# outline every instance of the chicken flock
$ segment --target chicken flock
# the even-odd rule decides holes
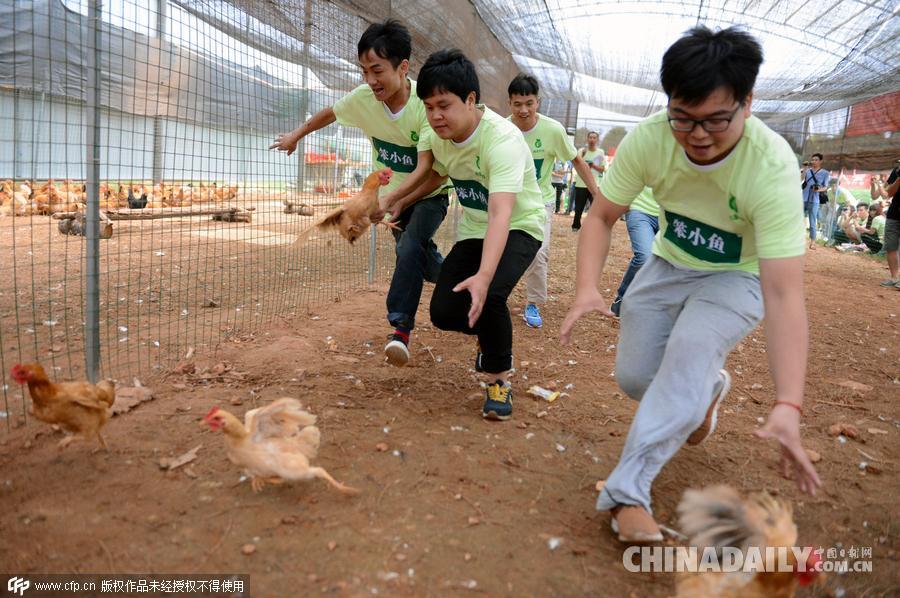
[[[184,207],[206,203],[219,203],[238,197],[238,185],[219,185],[216,181],[208,185],[201,182],[196,186],[192,183],[176,185],[163,182],[152,186],[143,184],[100,182],[100,210],[123,208],[141,209],[145,208]],[[66,179],[59,183],[51,179],[40,185],[27,180],[17,183],[8,178],[0,184],[0,216],[50,215],[59,212],[83,211],[86,204],[86,187],[84,183]]]

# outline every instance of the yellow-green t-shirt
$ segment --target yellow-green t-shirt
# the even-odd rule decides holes
[[[373,161],[377,169],[390,167],[394,173],[389,184],[380,188],[379,192],[383,195],[397,188],[415,168],[417,163],[417,152],[426,150],[421,147],[421,140],[431,129],[428,123],[424,104],[416,94],[416,81],[409,80],[411,86],[409,99],[399,114],[392,114],[384,103],[376,99],[370,87],[366,84],[360,85],[335,103],[333,109],[338,122],[343,125],[360,128],[371,140],[373,147]],[[439,188],[427,196],[428,197],[447,192],[444,188]]]
[[[630,205],[630,210],[636,210],[652,216],[658,217],[659,213],[659,205],[654,198],[652,189],[648,187],[645,187]]]
[[[441,175],[450,177],[463,210],[458,230],[458,239],[485,238],[488,221],[488,203],[490,194],[504,192],[517,194],[508,229],[523,231],[539,241],[543,241],[543,228],[546,217],[543,198],[539,187],[531,154],[521,132],[516,126],[487,107],[479,106],[483,113],[480,123],[471,136],[461,143],[442,139],[430,131],[423,147],[431,149],[435,159],[433,169]]]
[[[644,119],[627,135],[618,148],[615,161],[602,181],[601,192],[607,199],[620,205],[629,205],[645,186],[650,186],[660,207],[660,231],[654,240],[653,253],[680,267],[704,271],[740,270],[758,274],[758,260],[799,256],[805,252],[803,204],[794,166],[795,158],[788,143],[753,115],[746,120],[742,137],[726,158],[715,164],[701,166],[691,162],[673,136],[665,110]]]
[[[592,163],[597,166],[605,166],[607,162],[604,152],[599,148],[593,150],[585,149],[582,157],[589,165]],[[581,188],[587,188],[586,184],[573,168],[575,186]],[[590,169],[598,186],[603,175],[604,174],[594,169]]]
[[[537,113],[538,120],[534,127],[528,131],[522,131],[523,136],[530,149],[534,164],[539,187],[543,196],[545,205],[555,203],[556,194],[551,182],[553,168],[555,160],[566,161],[572,160],[576,155],[576,150],[561,124],[555,120]],[[512,122],[511,117],[507,118]]]
[[[884,235],[886,222],[886,218],[884,215],[873,217],[871,228],[875,229],[875,231],[879,239],[884,240]]]

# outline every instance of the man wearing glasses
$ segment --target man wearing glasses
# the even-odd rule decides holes
[[[668,109],[646,118],[624,139],[582,229],[577,258],[576,298],[561,327],[561,341],[568,344],[576,321],[591,310],[612,316],[597,287],[609,249],[613,225],[645,186],[651,188],[660,207],[659,223],[650,258],[636,275],[622,305],[615,373],[620,387],[639,404],[619,462],[608,477],[597,501],[597,509],[612,511],[612,527],[619,540],[629,543],[655,542],[663,539],[651,511],[651,484],[662,468],[685,444],[699,444],[715,430],[717,408],[730,388],[730,377],[723,368],[727,354],[765,318],[769,362],[774,381],[775,401],[766,423],[755,434],[761,438],[775,438],[780,443],[784,476],[792,471],[800,489],[813,494],[821,483],[801,444],[799,428],[807,357],[807,324],[803,288],[805,237],[795,157],[787,142],[751,115],[752,91],[762,58],[762,48],[751,35],[733,27],[715,33],[703,26],[691,30],[664,53],[660,80],[669,100]]]

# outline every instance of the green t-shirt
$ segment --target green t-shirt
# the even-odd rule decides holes
[[[389,184],[380,188],[379,193],[383,195],[397,188],[415,168],[417,163],[417,152],[426,150],[421,147],[421,140],[431,129],[428,123],[424,104],[416,94],[416,82],[409,79],[411,88],[409,100],[399,114],[392,114],[384,103],[376,99],[370,87],[366,84],[361,85],[337,101],[332,108],[339,124],[360,128],[369,137],[373,146],[373,159],[376,169],[390,167],[394,172]],[[428,197],[447,192],[444,188],[439,188],[427,196]]]
[[[743,135],[729,155],[717,164],[700,166],[691,162],[676,141],[668,124],[666,111],[661,111],[643,120],[624,139],[617,150],[615,162],[602,181],[601,192],[609,200],[623,206],[629,205],[645,186],[650,186],[660,207],[660,231],[654,240],[653,253],[680,267],[704,271],[740,270],[758,274],[758,258],[785,258],[799,256],[805,253],[803,204],[795,170],[793,153],[787,142],[754,116],[746,120]]]
[[[442,139],[430,130],[424,146],[432,151],[435,160],[433,168],[441,176],[450,176],[463,211],[458,230],[458,239],[484,238],[487,228],[489,194],[503,192],[516,193],[516,198],[509,225],[510,230],[520,230],[541,241],[546,214],[531,154],[520,130],[510,122],[488,108],[479,106],[483,113],[480,123],[470,138],[460,143]]]
[[[530,149],[535,167],[538,183],[544,199],[545,205],[555,203],[556,194],[551,182],[552,174],[556,159],[565,162],[573,159],[576,155],[576,149],[566,133],[562,125],[555,120],[538,113],[538,121],[530,131],[522,131],[523,136]]]
[[[652,190],[650,187],[645,187],[630,205],[630,210],[636,210],[652,216],[658,217],[659,213],[659,204],[655,201]]]
[[[604,152],[599,148],[592,150],[585,149],[583,154],[579,153],[588,164],[592,163],[597,166],[605,166],[607,162]],[[581,188],[587,188],[586,184],[573,168],[575,186]],[[590,169],[598,186],[603,175],[604,174],[594,169]]]
[[[871,228],[875,230],[877,234],[879,239],[884,239],[884,235],[886,219],[884,215],[873,217]]]

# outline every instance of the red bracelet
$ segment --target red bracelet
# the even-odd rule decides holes
[[[775,405],[777,405],[781,404],[789,406],[795,409],[802,415],[802,408],[799,406],[791,402],[785,401],[776,401]]]

